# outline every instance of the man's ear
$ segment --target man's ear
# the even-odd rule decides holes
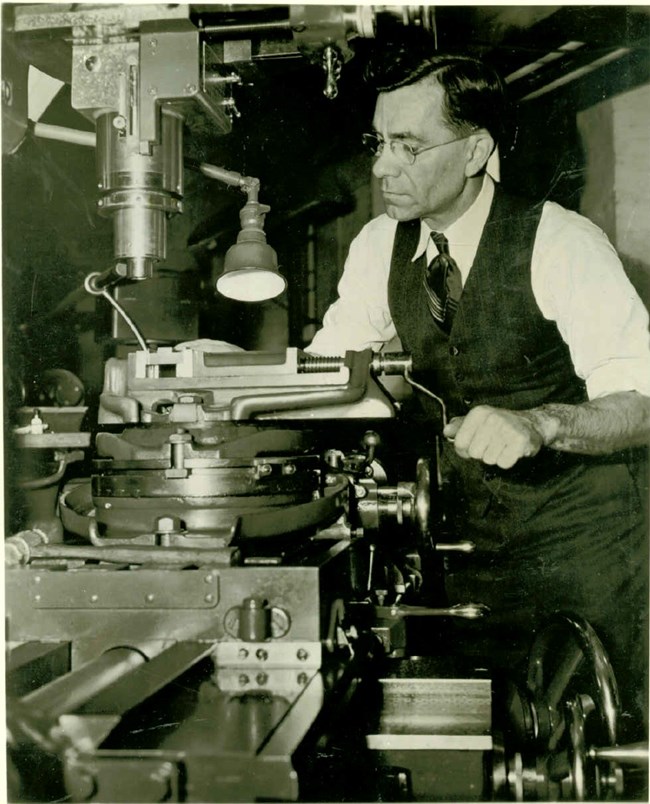
[[[467,159],[465,169],[465,175],[469,178],[477,175],[483,171],[491,154],[495,147],[495,141],[486,129],[481,129],[468,137],[467,148]]]

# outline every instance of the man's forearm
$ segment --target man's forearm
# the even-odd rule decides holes
[[[542,436],[544,445],[556,450],[586,454],[603,454],[626,448],[650,443],[650,399],[635,391],[617,393],[576,405],[560,404],[547,404],[526,412]]]

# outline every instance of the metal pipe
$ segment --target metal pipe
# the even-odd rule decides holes
[[[21,481],[18,482],[18,487],[23,490],[34,490],[41,489],[56,483],[64,476],[68,461],[64,458],[64,459],[59,460],[57,468],[54,473],[48,476],[31,480]]]
[[[36,137],[64,142],[90,147],[96,147],[96,133],[84,131],[70,128],[37,122],[33,126],[33,132]]]
[[[117,647],[110,650],[79,668],[56,679],[20,699],[20,703],[30,710],[37,710],[43,717],[55,720],[62,714],[73,712],[88,700],[136,667],[147,661],[145,655],[135,648]]]
[[[257,202],[260,188],[260,181],[257,177],[244,176],[240,173],[207,163],[198,163],[193,160],[186,159],[185,162],[186,167],[197,169],[209,178],[220,181],[229,186],[239,187],[243,192],[248,193],[248,202]]]
[[[260,32],[268,33],[270,31],[291,31],[291,24],[289,20],[284,20],[234,25],[207,25],[200,28],[201,33],[214,36],[221,35],[226,35],[230,38],[235,34],[248,34]]]
[[[126,311],[110,294],[107,288],[108,283],[115,284],[113,281],[113,276],[118,276],[122,279],[118,272],[109,270],[102,274],[98,273],[93,273],[87,276],[84,282],[84,286],[88,293],[92,295],[104,297],[121,316],[134,335],[136,340],[142,351],[147,352],[149,351],[146,341],[133,320]],[[105,283],[104,287],[101,286],[101,282]]]

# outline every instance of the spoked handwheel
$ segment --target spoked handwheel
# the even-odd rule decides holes
[[[618,686],[607,654],[596,632],[583,618],[567,613],[555,613],[537,633],[529,655],[525,690],[511,688],[507,704],[510,722],[510,742],[495,769],[495,795],[517,800],[577,801],[614,799],[622,795],[622,772],[619,764],[606,757],[599,747],[616,745],[619,704]]]
[[[564,704],[579,694],[589,694],[594,705],[589,708],[599,721],[603,739],[610,745],[616,744],[618,718],[620,702],[617,684],[611,664],[602,643],[594,630],[586,620],[571,613],[555,613],[537,635],[533,643],[528,659],[527,688],[537,715],[537,732],[535,739],[537,744],[553,750],[563,731],[565,720]]]

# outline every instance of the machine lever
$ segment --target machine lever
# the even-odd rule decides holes
[[[462,541],[447,543],[440,542],[435,544],[435,548],[436,552],[452,552],[473,553],[477,547],[474,542],[467,540]]]
[[[489,607],[483,604],[478,604],[470,603],[468,604],[459,604],[446,608],[434,608],[422,606],[395,605],[388,607],[377,607],[376,611],[379,616],[382,616],[382,608],[391,617],[429,616],[452,617],[457,617],[465,619],[478,619],[488,615],[490,611]]]
[[[597,759],[614,761],[621,764],[630,765],[638,767],[647,767],[649,763],[649,746],[647,742],[639,742],[625,745],[604,747],[592,747],[589,751],[589,756],[593,759]]]

